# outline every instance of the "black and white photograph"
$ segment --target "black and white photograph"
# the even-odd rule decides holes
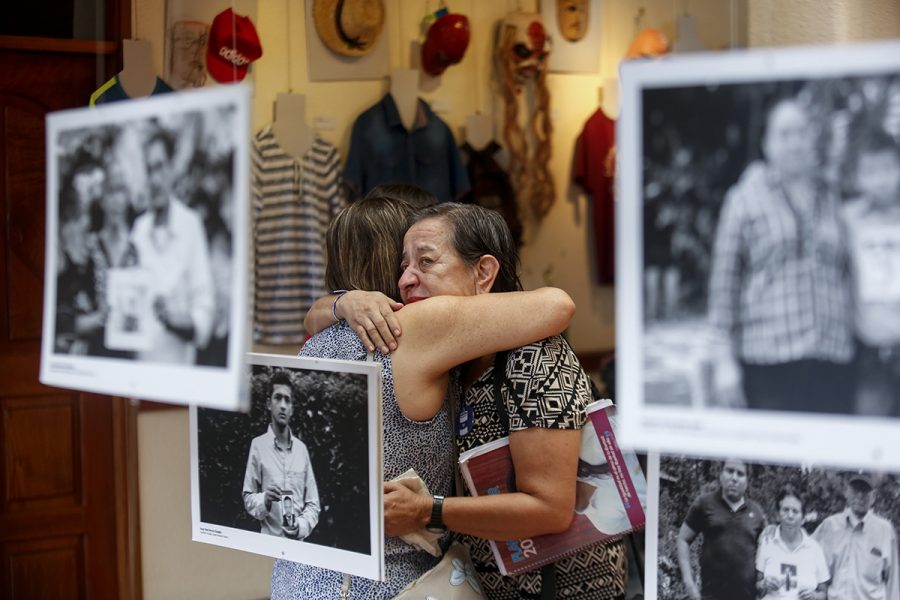
[[[900,574],[898,570],[897,525],[900,521],[900,506],[895,500],[900,491],[897,472],[753,463],[738,458],[706,459],[652,453],[648,458],[648,474],[651,480],[646,555],[647,600],[707,599],[712,600],[754,600],[758,598],[856,600],[864,598],[900,599]]]
[[[621,236],[619,306],[623,307],[619,341],[622,352],[623,422],[627,443],[640,447],[705,454],[725,439],[736,443],[735,452],[772,461],[782,457],[899,466],[900,414],[900,57],[900,45],[894,43],[840,48],[747,51],[730,55],[704,55],[623,66],[623,89],[636,110],[623,114],[620,132]],[[847,452],[845,441],[865,439]]]
[[[241,405],[242,359],[246,341],[247,287],[246,260],[249,132],[248,91],[242,85],[168,95],[52,114],[47,118],[47,236],[41,380],[45,384],[123,396],[234,409]]]
[[[248,413],[191,407],[191,465],[193,540],[293,561],[379,580],[383,570],[383,517],[381,475],[380,370],[377,363],[325,360],[261,354],[248,354],[250,409]]]

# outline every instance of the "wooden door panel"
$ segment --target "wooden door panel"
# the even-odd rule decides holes
[[[76,537],[59,537],[9,544],[5,547],[2,554],[3,567],[10,584],[9,589],[11,598],[20,598],[77,600],[86,598],[86,592],[82,575],[83,555],[82,540]]]
[[[80,484],[81,442],[79,434],[77,403],[72,396],[49,395],[26,398],[8,398],[3,401],[2,436],[2,452],[5,459],[5,483],[1,506],[10,512],[81,504]]]
[[[41,335],[45,213],[45,187],[44,166],[45,144],[43,136],[36,139],[33,134],[44,129],[44,115],[46,108],[37,103],[20,100],[6,105],[3,121],[6,146],[6,162],[5,195],[7,199],[6,225],[8,278],[16,284],[7,286],[8,328],[10,341],[39,340]]]

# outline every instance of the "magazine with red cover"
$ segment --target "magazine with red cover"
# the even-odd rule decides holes
[[[635,453],[619,449],[614,433],[615,407],[609,400],[598,400],[587,407],[589,419],[583,428],[576,493],[576,514],[570,527],[566,532],[536,536],[528,539],[490,542],[500,571],[503,575],[517,575],[554,562],[593,544],[612,541],[645,526],[646,481]],[[460,454],[460,471],[472,496],[515,492],[515,476],[507,436]]]

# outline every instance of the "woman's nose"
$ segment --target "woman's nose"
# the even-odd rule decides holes
[[[415,285],[417,279],[411,268],[407,267],[401,274],[400,278],[398,282],[398,287],[402,289]]]

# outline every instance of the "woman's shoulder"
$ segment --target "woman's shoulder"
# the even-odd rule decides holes
[[[577,365],[580,369],[580,364],[576,355],[564,337],[560,335],[554,335],[519,347],[515,349],[508,351],[508,356],[516,358],[517,360],[534,361],[544,360],[550,358],[556,361],[563,361]]]
[[[352,329],[344,320],[315,334],[301,347],[299,355],[319,358],[353,360],[365,360],[367,353],[360,339]]]

